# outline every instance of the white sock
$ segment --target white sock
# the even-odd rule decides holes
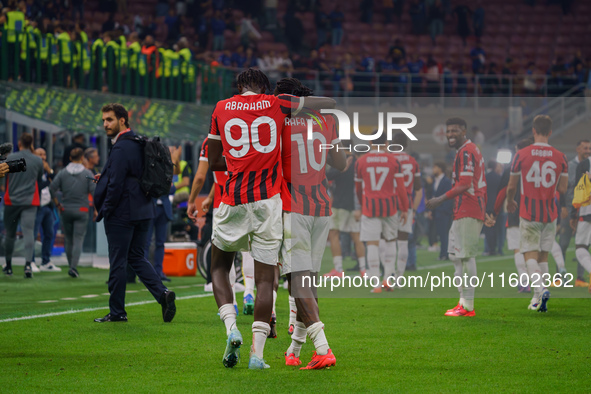
[[[290,296],[289,297],[289,309],[290,307],[289,324],[294,324],[295,326],[297,313],[297,308],[294,297]]]
[[[236,322],[236,318],[237,318],[235,309],[233,304],[224,304],[219,308],[220,318],[225,324],[226,330],[227,335],[229,335],[232,329],[237,329]]]
[[[358,257],[359,268],[361,272],[362,271],[366,270],[366,261],[365,257]]]
[[[576,256],[578,260],[578,261],[584,268],[588,273],[591,273],[591,255],[587,249],[585,248],[577,248],[576,251]]]
[[[526,266],[525,259],[523,253],[515,253],[514,256],[515,263],[518,274],[518,278],[519,282],[522,287],[526,287],[528,282],[527,278],[528,278],[527,268]]]
[[[252,325],[252,329],[253,337],[252,343],[251,352],[263,360],[263,355],[265,343],[268,336],[270,332],[270,327],[268,323],[258,321],[254,321]]]
[[[562,250],[559,244],[555,241],[552,248],[552,255],[556,263],[559,272],[565,270],[565,263],[564,258],[562,254]]]
[[[272,314],[275,314],[275,308],[277,297],[277,293],[274,289],[273,291],[273,301]]]
[[[477,276],[477,271],[475,258],[470,258],[463,263],[466,272],[468,276],[468,281],[467,286],[463,288],[463,293],[464,303],[462,304],[465,310],[470,311],[474,310],[474,298],[475,288],[470,285],[470,278]]]
[[[236,293],[234,284],[232,285],[233,301],[233,305],[237,305],[236,297]]]
[[[383,280],[387,280],[389,276],[390,277],[396,274],[396,268],[395,264],[396,256],[396,241],[392,241],[388,242],[384,242],[385,246],[384,251],[384,260],[382,262],[384,269],[384,275]]]
[[[294,327],[294,331],[292,335],[292,341],[289,347],[286,352],[288,355],[294,353],[295,357],[299,357],[302,346],[306,341],[307,330],[303,322],[296,322]]]
[[[384,239],[380,239],[379,244],[379,258],[382,264],[387,260],[386,253],[387,245],[386,247],[386,242]]]
[[[534,280],[537,287],[532,287],[534,294],[534,298],[538,297],[542,294],[543,289],[542,285],[543,281],[541,278],[541,269],[538,263],[535,259],[529,259],[526,261],[526,265],[530,279],[530,284],[534,284]],[[532,275],[537,274],[535,278]]]
[[[463,265],[461,259],[459,259],[449,256],[452,261],[454,265],[454,277],[461,277],[463,274]],[[463,294],[463,290],[462,286],[458,286],[457,288],[460,294],[460,304],[463,305],[462,301],[464,297]]]
[[[397,240],[398,249],[398,253],[396,265],[396,276],[399,277],[404,275],[408,257],[408,240]]]
[[[244,279],[244,283],[245,287],[244,296],[250,295],[254,296],[254,289],[255,285],[254,274],[254,260],[249,252],[242,252],[242,267]]]
[[[318,355],[327,355],[329,347],[324,331],[324,325],[321,321],[315,323],[309,327],[307,331],[310,338],[314,344],[316,351]]]
[[[233,304],[235,305],[237,304],[236,299],[236,294],[235,290],[234,285],[236,281],[236,271],[235,266],[233,263],[229,273],[229,280],[232,288],[233,298]]]
[[[542,275],[547,274],[549,274],[549,269],[548,262],[540,262],[539,264]],[[545,282],[545,279],[544,280]]]
[[[374,276],[378,277],[379,275],[380,260],[379,257],[379,247],[375,245],[367,245],[367,254],[368,272],[368,276],[372,277]]]
[[[334,256],[333,259],[334,268],[339,272],[341,272],[343,271],[343,267],[342,263],[343,259],[342,256]]]

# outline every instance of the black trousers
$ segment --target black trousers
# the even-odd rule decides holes
[[[111,314],[119,316],[126,315],[125,306],[126,274],[126,266],[130,265],[152,295],[159,303],[162,296],[167,289],[162,283],[161,279],[145,256],[144,250],[151,220],[127,221],[115,218],[105,219],[105,230],[108,242],[110,269],[108,286],[110,294],[109,305]]]

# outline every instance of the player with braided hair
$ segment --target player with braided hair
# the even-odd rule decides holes
[[[265,94],[271,87],[267,76],[259,70],[249,69],[239,74],[236,80],[239,94],[218,102],[213,112],[208,140],[208,160],[211,171],[228,171],[228,180],[224,187],[220,205],[214,216],[212,236],[212,262],[211,271],[214,296],[228,337],[222,363],[227,367],[234,367],[238,362],[242,336],[236,325],[236,318],[229,275],[235,252],[249,248],[255,263],[255,282],[258,290],[254,308],[253,341],[249,363],[249,369],[264,369],[270,367],[264,362],[263,353],[266,339],[270,331],[269,322],[271,318],[275,269],[281,245],[283,230],[281,215],[282,205],[280,195],[282,178],[281,153],[280,143],[285,119],[297,114],[304,106],[318,109],[335,107],[335,103],[332,99],[316,97],[306,99],[289,95],[274,96]]]

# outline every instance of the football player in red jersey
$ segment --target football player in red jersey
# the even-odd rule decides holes
[[[381,293],[383,288],[390,291],[394,283],[388,280],[395,272],[395,255],[396,243],[399,227],[405,225],[407,219],[409,204],[408,196],[399,161],[390,153],[379,150],[379,146],[384,146],[387,137],[385,132],[373,141],[372,150],[361,157],[356,161],[356,186],[358,198],[361,204],[361,227],[360,240],[366,242],[367,248],[367,261],[370,277],[378,277],[380,264],[379,249],[379,239],[383,236],[386,242],[386,251],[383,263],[384,268],[383,282],[372,289],[372,293]],[[400,207],[400,215],[397,214],[397,197]]]
[[[297,309],[292,342],[285,354],[286,365],[301,365],[299,354],[308,334],[313,341],[316,351],[309,364],[301,369],[319,369],[335,365],[337,360],[329,347],[324,331],[324,324],[320,321],[316,290],[309,278],[318,276],[330,227],[331,204],[326,177],[326,165],[327,161],[335,168],[342,171],[347,170],[347,160],[344,151],[321,149],[321,145],[329,144],[341,147],[337,134],[335,120],[330,116],[303,116],[286,118],[283,137],[282,162],[284,183],[282,188],[284,236],[281,252],[281,270],[288,278],[290,294],[294,297]],[[293,78],[286,78],[277,82],[275,94],[286,93],[304,97],[312,95],[312,91]],[[308,121],[312,122],[312,140],[308,136]]]
[[[521,182],[521,195],[519,206],[521,239],[520,244],[520,250],[524,255],[530,280],[530,284],[534,291],[534,295],[527,309],[547,312],[547,303],[551,293],[545,288],[550,286],[551,281],[548,269],[548,254],[552,249],[555,240],[558,209],[555,203],[555,192],[562,194],[566,192],[568,184],[568,166],[565,154],[547,144],[552,131],[552,119],[546,115],[539,115],[534,118],[532,131],[534,139],[534,144],[518,151],[514,158],[511,169],[511,174],[507,188],[507,208],[509,212],[514,212],[519,204],[514,200],[518,183]]]
[[[418,207],[422,199],[423,192],[420,178],[421,176],[420,169],[418,164],[414,157],[403,151],[394,154],[400,164],[401,171],[403,174],[403,181],[408,196],[409,206],[406,223],[398,228],[396,268],[396,277],[403,276],[405,271],[408,257],[408,239],[409,235],[412,231],[414,216],[414,212]],[[392,142],[401,146],[406,149],[408,145],[408,138],[404,132],[399,132],[394,135]]]
[[[452,189],[441,196],[430,199],[426,205],[428,209],[434,209],[448,199],[455,199],[455,203],[453,220],[449,235],[448,251],[455,268],[455,276],[462,277],[465,269],[469,280],[461,282],[463,286],[459,286],[460,299],[458,305],[445,313],[446,316],[474,316],[474,288],[470,284],[470,278],[477,275],[476,263],[475,258],[478,252],[478,246],[479,238],[485,217],[487,195],[484,162],[482,155],[478,147],[466,137],[467,125],[464,119],[458,118],[449,118],[446,123],[446,134],[449,146],[457,149],[452,176],[454,185]]]
[[[209,165],[212,171],[229,171],[220,206],[214,216],[212,239],[212,279],[214,294],[228,337],[222,364],[231,368],[238,362],[242,336],[236,326],[236,314],[232,302],[232,294],[229,274],[236,252],[250,247],[255,263],[255,282],[258,290],[254,308],[253,341],[249,363],[249,369],[264,369],[269,367],[263,360],[264,345],[270,330],[269,322],[272,314],[273,290],[276,262],[280,249],[283,233],[282,218],[282,203],[279,195],[282,181],[281,152],[281,137],[285,118],[298,113],[305,106],[315,108],[334,108],[334,100],[326,98],[300,98],[289,95],[274,96],[263,94],[271,88],[267,76],[259,70],[249,69],[236,76],[239,94],[217,103],[212,115],[208,146]]]

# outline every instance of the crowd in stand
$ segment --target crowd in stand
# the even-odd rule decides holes
[[[5,31],[6,50],[0,51],[0,55],[8,59],[5,78],[115,92],[169,98],[163,93],[193,82],[199,70],[187,65],[193,60],[216,67],[237,68],[256,67],[266,72],[273,81],[286,73],[307,82],[320,82],[321,89],[328,94],[341,95],[347,92],[390,95],[421,94],[436,95],[442,92],[446,94],[469,95],[476,89],[483,95],[503,95],[510,92],[528,95],[544,94],[559,95],[580,84],[588,82],[590,60],[578,52],[569,59],[558,55],[550,66],[535,63],[519,64],[508,56],[502,64],[489,60],[487,50],[478,43],[464,56],[442,59],[433,54],[421,56],[399,39],[392,40],[387,56],[380,58],[369,52],[343,51],[347,43],[343,41],[343,26],[344,14],[337,2],[334,9],[328,11],[319,1],[291,0],[283,19],[277,20],[277,1],[265,1],[256,6],[247,7],[239,1],[209,0],[158,2],[152,15],[121,15],[126,9],[126,1],[101,1],[99,11],[108,12],[110,16],[102,25],[101,31],[90,31],[83,21],[84,0],[75,0],[67,8],[65,2],[31,0],[23,1],[9,0],[0,19]],[[486,14],[479,1],[472,9],[462,4],[452,9],[448,0],[413,0],[408,9],[402,6],[403,1],[385,0],[381,6],[385,23],[399,23],[404,8],[410,13],[414,34],[425,34],[429,29],[434,43],[443,30],[443,20],[456,20],[458,33],[463,39],[472,34],[479,38],[482,34]],[[257,46],[262,30],[272,32],[276,39],[287,43],[290,51],[258,51]],[[303,43],[304,29],[298,16],[299,12],[314,12],[317,43]],[[374,0],[362,0],[360,4],[360,22],[371,24],[374,19]],[[157,41],[159,27],[156,22],[159,17],[167,27],[165,40]],[[195,42],[184,37],[185,27],[191,24],[195,27]],[[240,40],[227,43],[224,36],[227,30],[236,31]],[[155,94],[153,84],[143,82],[157,80],[160,94]],[[41,61],[42,67],[36,68],[36,61]],[[378,78],[367,73],[380,73]],[[480,80],[474,85],[476,74]]]

